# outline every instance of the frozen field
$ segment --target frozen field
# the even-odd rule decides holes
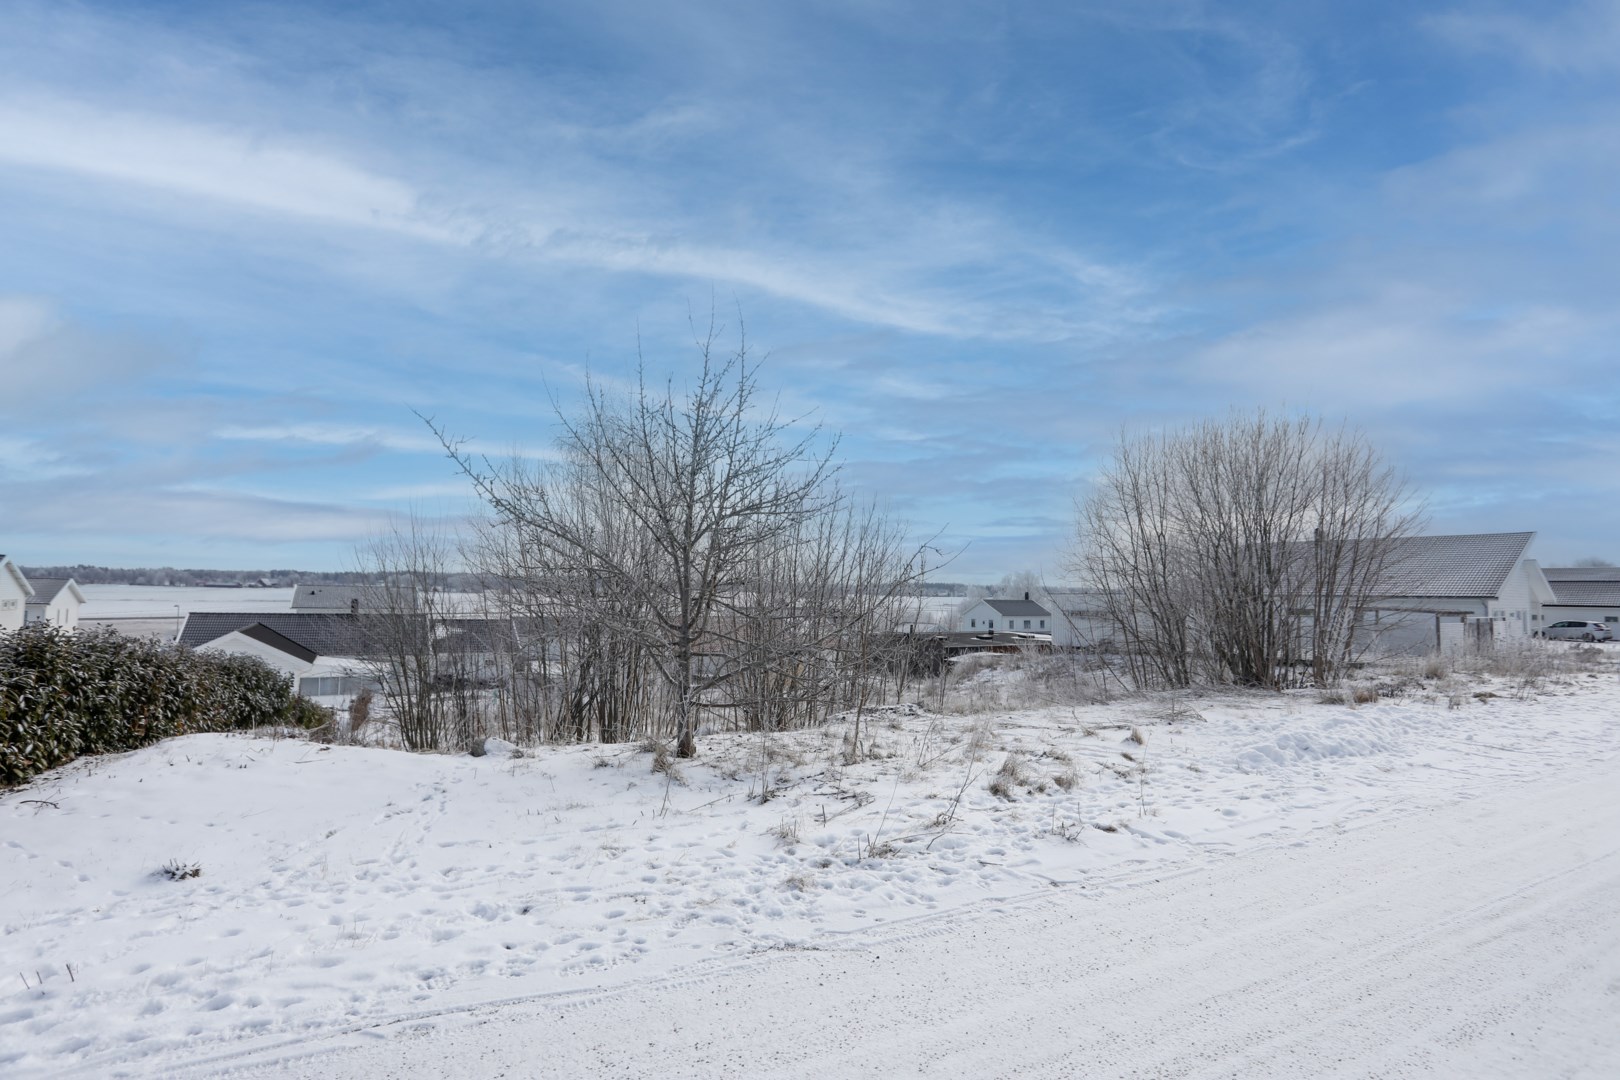
[[[80,612],[81,620],[92,621],[115,619],[161,619],[174,617],[177,609],[182,616],[192,612],[225,611],[285,611],[289,609],[294,590],[290,588],[223,588],[100,584],[81,586],[87,600]]]
[[[1354,708],[1303,694],[1130,699],[1111,704],[950,717],[897,709],[878,714],[850,764],[846,727],[776,736],[711,736],[673,778],[636,747],[544,749],[524,756],[429,756],[256,737],[198,736],[68,767],[0,800],[0,1072],[9,1076],[410,1075],[556,1075],[756,1075],[1551,1076],[1620,1076],[1620,680],[1611,666],[1555,678],[1531,695],[1508,681],[1455,676]],[[201,872],[179,881],[158,873],[169,863]]]

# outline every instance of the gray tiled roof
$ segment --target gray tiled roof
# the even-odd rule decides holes
[[[1543,572],[1549,583],[1560,581],[1583,582],[1620,582],[1620,567],[1572,567],[1568,568],[1544,568]]]
[[[67,585],[71,579],[31,579],[30,583],[35,589],[34,595],[28,598],[28,605],[42,605],[51,603],[56,597]]]
[[[1590,581],[1550,580],[1549,584],[1552,589],[1556,605],[1620,608],[1620,578],[1611,580]]]
[[[1431,597],[1493,597],[1499,594],[1508,576],[1523,558],[1535,534],[1531,532],[1502,533],[1412,537],[1399,541],[1387,575],[1386,595],[1394,596]]]
[[[307,663],[313,663],[317,658],[316,652],[291,640],[261,623],[257,622],[240,630],[243,635],[270,646]]]
[[[1049,617],[1050,612],[1038,603],[1029,600],[1019,599],[1005,599],[987,598],[983,601],[999,614],[1006,617],[1023,616]]]
[[[415,590],[402,591],[377,585],[297,585],[290,606],[291,611],[338,613],[351,613],[357,603],[359,613],[375,612],[400,606],[399,599]]]
[[[196,649],[235,631],[259,624],[317,655],[342,657],[355,656],[360,648],[360,620],[345,615],[285,612],[192,612],[187,618],[179,639],[180,644]]]

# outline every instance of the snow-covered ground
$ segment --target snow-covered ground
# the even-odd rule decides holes
[[[1183,927],[1131,941],[1096,939],[1090,954],[1110,961],[1108,991],[1206,1028],[1234,979],[1342,1001],[1278,959],[1190,990],[1163,970],[1209,922],[1290,942],[1295,955],[1323,961],[1366,946],[1364,920],[1402,926],[1403,896],[1369,892],[1339,930],[1293,922],[1275,910],[1308,881],[1331,882],[1298,855],[1360,836],[1345,874],[1410,863],[1412,877],[1473,851],[1472,874],[1431,890],[1440,898],[1491,880],[1494,843],[1538,881],[1616,871],[1620,806],[1620,677],[1607,665],[1558,677],[1531,695],[1506,681],[1456,676],[1358,706],[1320,703],[1314,694],[1131,698],[1110,704],[953,716],[889,709],[872,717],[853,756],[847,726],[776,736],[708,736],[700,759],[657,774],[653,754],[631,746],[544,749],[519,756],[432,756],[243,736],[190,736],[135,753],[80,762],[0,798],[0,968],[0,1073],[10,1076],[156,1075],[256,1066],[266,1075],[366,1075],[358,1061],[380,1062],[374,1075],[405,1075],[406,1056],[289,1060],[313,1046],[349,1052],[366,1031],[426,1048],[442,1017],[492,1017],[491,1004],[532,1012],[548,1001],[657,1012],[657,1030],[679,1029],[695,985],[768,996],[775,978],[861,984],[915,1009],[959,1017],[966,1006],[902,991],[944,976],[907,967],[954,958],[1008,991],[1087,1001],[1096,988],[1028,983],[1056,925],[1125,935],[1133,913]],[[1618,970],[1604,1000],[1537,1020],[1590,1076],[1620,1061]],[[1559,908],[1568,936],[1599,963],[1614,963],[1620,943],[1612,903]],[[608,1061],[616,1035],[578,1017],[548,1033],[548,1048],[576,1072]],[[1505,843],[1508,826],[1574,813],[1577,803],[1539,794],[1580,785],[1585,833],[1559,844]],[[1135,1036],[1186,1067],[1141,1075],[1242,1075],[1229,1058],[1174,1057],[1174,1027]],[[1385,1008],[1432,1009],[1445,988],[1415,976],[1378,999]],[[995,1074],[982,1060],[940,1055],[924,1075]],[[678,1051],[649,1035],[642,1058],[617,1060],[630,1076]],[[1479,942],[1501,939],[1500,911],[1476,904]],[[1010,933],[1028,957],[977,955]],[[1011,1032],[956,1032],[963,1052]],[[774,1075],[829,1075],[803,1055]],[[1488,988],[1458,985],[1455,1006],[1464,1010]],[[1101,1075],[1127,1075],[1128,1040]],[[726,1058],[711,1057],[685,1074],[721,1075]],[[159,871],[170,864],[201,873],[173,881]],[[1071,1061],[1031,1075],[1076,1075]],[[491,1074],[463,1055],[461,1076]],[[994,922],[1028,909],[1031,926]],[[1584,866],[1557,863],[1578,847]],[[1018,1047],[1044,1036],[1019,1029]]]

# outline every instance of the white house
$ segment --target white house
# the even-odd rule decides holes
[[[35,590],[21,570],[9,557],[0,553],[0,631],[20,629],[25,623],[27,601],[34,595]]]
[[[67,630],[78,628],[80,607],[85,603],[85,596],[75,581],[70,579],[35,579],[32,583],[35,594],[26,601],[25,623],[30,624],[43,622]]]
[[[1577,567],[1573,568],[1545,568],[1544,573],[1553,594],[1553,601],[1544,605],[1542,611],[1542,625],[1564,620],[1585,620],[1620,624],[1620,571],[1620,567]],[[1620,625],[1613,627],[1620,633]]]
[[[1031,600],[1027,591],[1021,599],[985,598],[970,606],[959,618],[958,631],[974,633],[1025,633],[1050,635],[1053,627],[1053,615],[1047,608]]]

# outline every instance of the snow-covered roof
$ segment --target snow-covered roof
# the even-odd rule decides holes
[[[408,585],[390,586],[368,584],[364,585],[296,585],[290,607],[291,611],[340,614],[414,610],[417,606],[417,589]]]

